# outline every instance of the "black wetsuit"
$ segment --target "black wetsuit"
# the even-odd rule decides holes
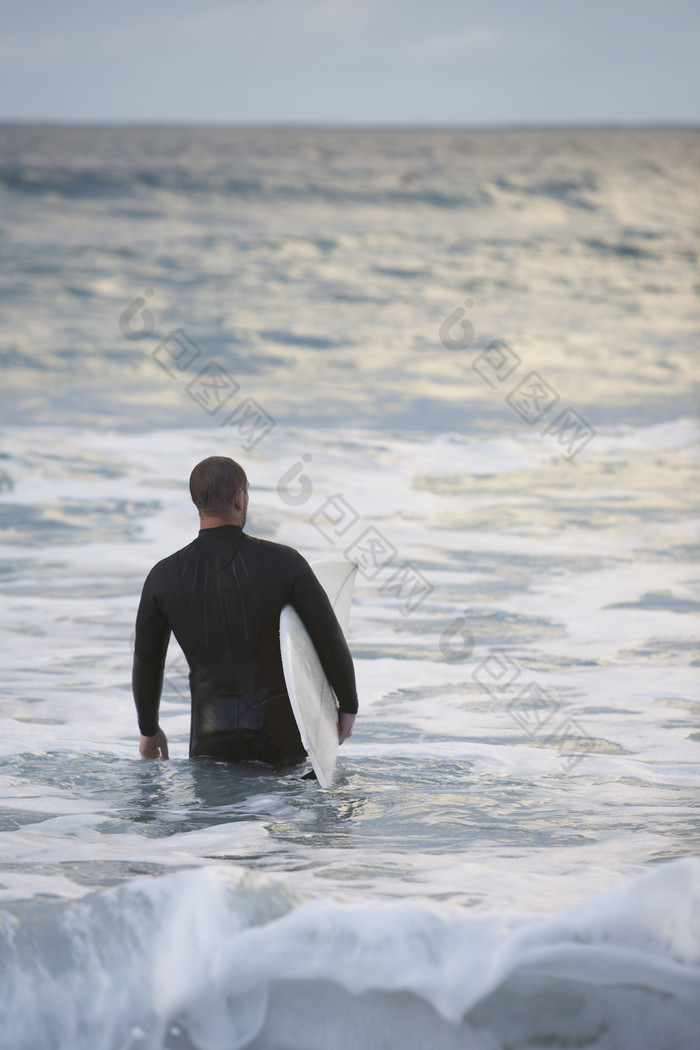
[[[305,624],[342,711],[356,713],[357,703],[354,669],[347,644],[326,594],[305,559],[293,548],[246,536],[238,525],[201,529],[194,542],[156,564],[145,580],[137,616],[133,672],[133,689],[141,734],[150,736],[156,733],[165,659],[171,630],[184,653],[190,668],[189,680],[192,699],[190,757],[205,756],[232,761],[256,758],[279,767],[304,759],[305,753],[287,695],[280,653],[279,620],[283,605],[291,603]]]

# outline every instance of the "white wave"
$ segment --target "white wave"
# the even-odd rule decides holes
[[[321,898],[305,900],[278,881],[233,867],[213,866],[157,878],[140,878],[72,903],[26,902],[2,913],[1,1033],[4,1050],[123,1050],[136,1047],[217,1050],[367,1047],[426,1047],[426,1031],[433,1031],[430,1046],[489,1048],[532,1046],[538,1032],[541,1046],[689,1050],[700,1019],[700,858],[677,860],[551,916],[505,913],[474,916],[467,909],[410,902],[352,905]]]

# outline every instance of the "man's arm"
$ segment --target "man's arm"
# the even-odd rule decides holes
[[[167,740],[158,723],[158,715],[163,682],[164,668],[170,635],[170,626],[151,590],[151,573],[144,583],[136,621],[134,656],[132,675],[132,687],[141,735],[140,754],[145,758],[168,758]]]
[[[325,674],[337,698],[340,710],[339,721],[339,743],[343,742],[351,733],[358,707],[358,702],[354,668],[351,655],[345,638],[326,593],[307,562],[299,554],[299,569],[292,592],[292,604],[302,620],[316,649]]]

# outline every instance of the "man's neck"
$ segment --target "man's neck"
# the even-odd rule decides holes
[[[201,516],[200,519],[200,530],[215,528],[227,525],[234,525],[240,527],[242,527],[240,516],[221,518],[217,517]]]

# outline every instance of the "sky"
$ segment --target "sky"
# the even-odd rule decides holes
[[[75,0],[0,0],[0,120],[121,123],[154,122],[249,124],[466,125],[642,123],[699,123],[700,109],[700,4],[695,0],[351,0],[124,0],[115,3]]]

